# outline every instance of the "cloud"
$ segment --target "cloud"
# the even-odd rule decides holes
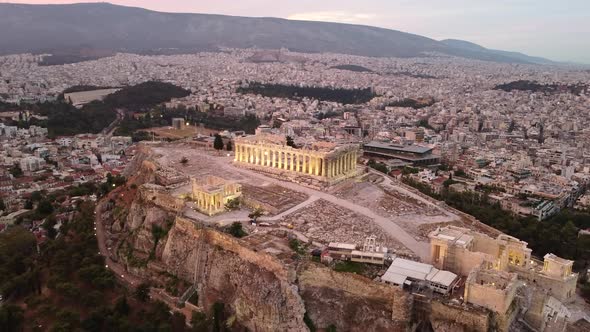
[[[292,14],[286,18],[292,20],[315,21],[337,22],[340,23],[368,23],[376,19],[378,15],[370,13],[355,13],[343,11],[322,11],[318,12],[312,12],[300,13]]]

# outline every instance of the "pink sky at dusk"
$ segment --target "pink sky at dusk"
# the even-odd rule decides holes
[[[590,32],[590,0],[568,0],[567,3],[553,0],[361,0],[169,0],[114,0],[109,2],[121,5],[145,8],[158,11],[221,14],[242,16],[275,17],[303,20],[326,21],[370,25],[413,33],[439,40],[450,38],[467,40],[488,48],[522,52],[531,55],[542,56],[556,60],[590,63],[590,43],[588,39]],[[99,2],[84,0],[77,1],[59,0],[16,0],[10,1],[0,0],[2,2],[37,4],[62,4],[78,2]]]

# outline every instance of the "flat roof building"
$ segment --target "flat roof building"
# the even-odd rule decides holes
[[[414,282],[426,282],[427,286],[434,291],[443,294],[448,294],[459,279],[457,275],[449,271],[440,270],[429,264],[421,263],[397,257],[393,259],[393,260],[390,266],[381,279],[385,283],[401,286],[405,285],[409,286]]]
[[[372,156],[390,159],[398,159],[403,161],[412,163],[414,165],[431,165],[440,163],[441,156],[432,153],[433,148],[425,146],[412,144],[413,145],[404,145],[387,142],[373,141],[363,145],[364,154],[368,156]]]

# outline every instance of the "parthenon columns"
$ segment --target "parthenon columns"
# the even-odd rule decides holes
[[[270,146],[261,145],[261,146],[236,143],[234,151],[235,155],[234,161],[244,163],[283,170],[305,174],[330,178],[337,177],[346,174],[355,169],[357,153],[353,151],[337,154],[332,157],[325,156],[316,152],[303,150],[298,150],[287,148],[280,148],[275,149]]]

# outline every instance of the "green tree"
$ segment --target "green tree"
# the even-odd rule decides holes
[[[255,221],[261,216],[263,215],[263,210],[259,208],[257,208],[247,216]]]
[[[193,327],[192,331],[197,332],[205,332],[209,331],[211,327],[211,323],[210,321],[205,314],[206,313],[198,312],[193,312],[191,319],[191,324]]]
[[[224,314],[224,304],[219,302],[215,302],[212,307],[213,325],[213,332],[218,332],[222,331],[224,324],[223,326]]]
[[[232,223],[228,230],[228,233],[237,238],[240,238],[246,236],[247,234],[243,229],[242,224],[239,222],[235,222],[233,223]]]
[[[44,199],[40,201],[37,207],[37,212],[41,215],[45,216],[50,214],[52,213],[54,209],[52,204],[49,200],[45,199]]]
[[[226,144],[226,149],[227,151],[231,151],[233,150],[233,146],[231,140]]]
[[[239,208],[241,203],[240,199],[238,198],[234,198],[234,199],[227,200],[229,201],[225,204],[225,208],[228,210],[234,210]]]
[[[149,299],[150,289],[150,285],[147,283],[142,283],[136,287],[134,294],[137,299],[142,302],[147,302]]]
[[[118,298],[115,304],[114,309],[115,312],[123,316],[125,316],[129,315],[130,309],[126,296],[121,296],[123,297]]]
[[[287,146],[294,147],[295,145],[293,138],[290,136],[286,136],[286,142]]]
[[[30,199],[34,202],[38,202],[42,200],[43,198],[43,194],[39,191],[35,191],[31,193],[31,195]]]
[[[20,307],[13,305],[8,304],[0,306],[0,326],[2,331],[11,332],[22,331],[21,327],[24,320],[23,311]]]
[[[315,324],[314,323],[309,316],[307,312],[305,312],[304,317],[304,322],[307,326],[309,328],[310,332],[315,332],[316,330]]]
[[[23,176],[23,172],[19,164],[17,163],[15,163],[9,170],[10,173],[13,177],[18,178],[22,176]]]
[[[218,150],[218,151],[222,150],[224,146],[223,140],[221,136],[222,135],[216,134],[215,136],[213,145],[214,149]]]
[[[6,206],[4,201],[1,197],[0,200],[0,211],[2,211],[6,210]]]
[[[188,158],[184,157],[182,157],[180,161],[180,162],[183,166],[187,165],[189,161]]]

